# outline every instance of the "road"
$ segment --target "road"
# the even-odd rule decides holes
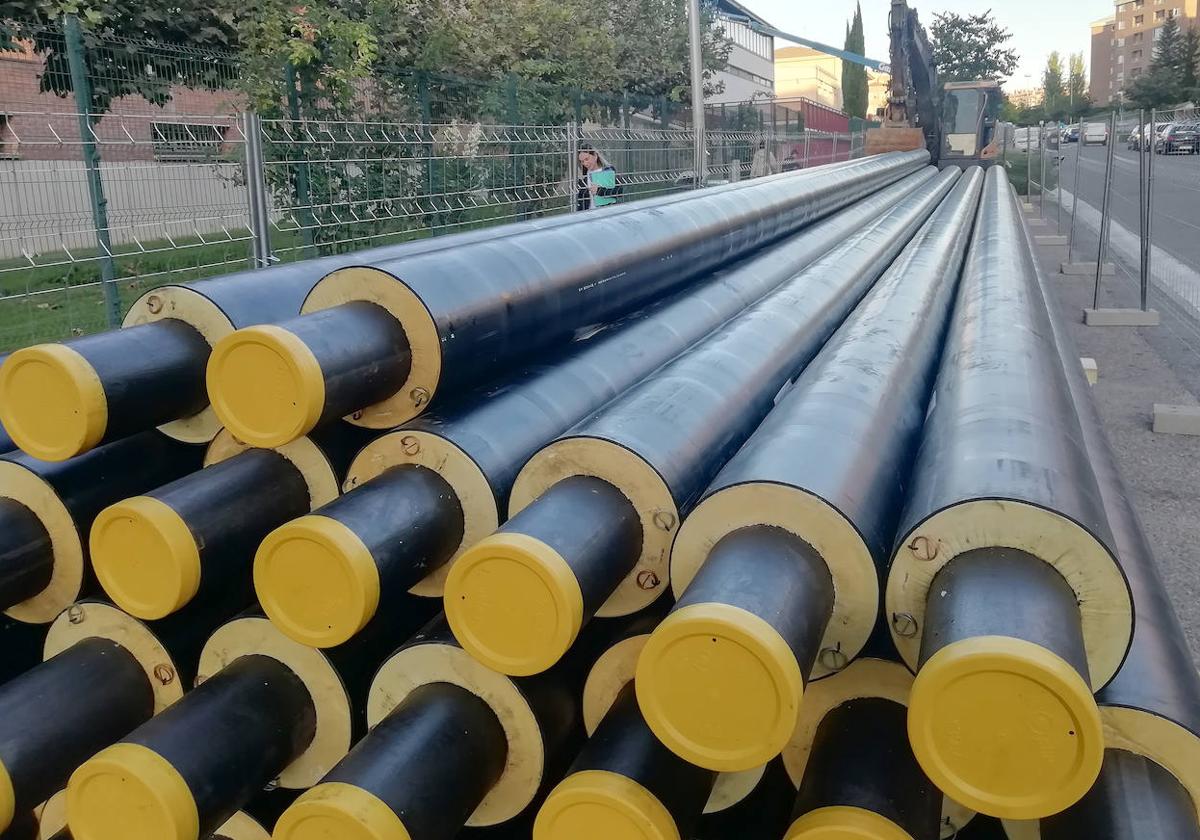
[[[1156,155],[1153,236],[1154,244],[1196,270],[1200,270],[1200,155]],[[1106,147],[1092,145],[1083,147],[1073,143],[1064,145],[1061,175],[1064,189],[1074,191],[1076,161],[1080,163],[1078,193],[1083,201],[1099,209],[1102,203]],[[1116,148],[1112,194],[1113,219],[1135,234],[1139,231],[1138,196],[1138,152],[1127,149],[1123,138]]]

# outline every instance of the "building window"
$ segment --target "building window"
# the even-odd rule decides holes
[[[1144,4],[1144,0],[1135,0],[1134,5],[1133,3],[1135,9],[1139,9],[1143,8]]]
[[[1177,8],[1173,8],[1169,10],[1169,17],[1174,18],[1178,17],[1181,13],[1181,9]]]
[[[1164,20],[1166,17],[1166,10],[1160,10],[1155,12],[1155,20],[1158,21]]]
[[[1130,37],[1130,41],[1133,43],[1141,43],[1143,40],[1144,33],[1139,32]]]
[[[153,122],[151,126],[155,158],[162,161],[184,161],[207,160],[220,156],[227,127],[212,124]]]
[[[1142,71],[1142,68],[1132,68],[1130,74],[1133,79],[1141,75]]]
[[[1117,26],[1118,30],[1125,30],[1126,28],[1126,22],[1124,21],[1118,21]]]
[[[1143,15],[1136,15],[1133,22],[1135,26],[1140,26],[1144,24],[1144,20],[1145,16]]]
[[[1139,49],[1132,51],[1131,60],[1134,62],[1139,62],[1143,57],[1143,50]]]
[[[1125,55],[1119,55],[1117,61],[1118,65],[1124,64],[1125,59]]]
[[[15,159],[19,157],[17,150],[17,140],[16,135],[10,124],[10,116],[7,114],[0,113],[0,159]]]

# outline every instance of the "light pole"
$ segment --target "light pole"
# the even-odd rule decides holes
[[[702,32],[699,0],[688,0],[689,30],[689,48],[690,54],[694,143],[694,187],[699,188],[707,182],[707,170],[703,79]]]

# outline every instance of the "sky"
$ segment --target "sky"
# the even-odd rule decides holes
[[[921,21],[928,31],[935,13],[951,11],[964,15],[992,10],[995,18],[1014,35],[1008,46],[1017,50],[1021,61],[1018,69],[1005,86],[1009,91],[1039,86],[1048,53],[1057,49],[1060,53],[1084,52],[1085,64],[1090,60],[1090,23],[1114,12],[1113,0],[907,0],[918,12]],[[850,0],[738,0],[778,29],[838,47],[844,44],[846,22],[853,16],[855,1]],[[888,24],[889,0],[862,0],[867,56],[888,62]],[[789,44],[776,40],[776,48]]]

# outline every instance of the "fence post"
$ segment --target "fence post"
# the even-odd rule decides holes
[[[1073,191],[1073,202],[1068,239],[1068,245],[1067,264],[1073,263],[1073,250],[1076,225],[1076,217],[1079,200],[1079,179],[1083,146],[1083,121],[1081,117],[1078,122],[1079,130],[1079,137],[1076,147],[1076,158],[1074,168]]]
[[[1026,184],[1025,203],[1032,208],[1032,199],[1031,186],[1032,180],[1031,176],[1032,170],[1032,146],[1033,128],[1031,126],[1026,128]]]
[[[315,256],[315,231],[316,221],[313,213],[307,160],[308,152],[304,149],[304,162],[295,161],[292,168],[293,181],[300,218],[300,231],[307,259]],[[300,130],[301,116],[297,74],[293,65],[289,62],[286,66],[285,73],[289,114],[296,130]]]
[[[1044,205],[1046,189],[1046,177],[1047,173],[1046,166],[1046,127],[1044,121],[1039,124],[1039,165],[1040,169],[1039,188],[1039,217],[1044,219]]]
[[[572,120],[567,126],[567,170],[566,168],[568,206],[569,212],[576,212],[578,208],[578,198],[576,193],[578,188],[576,173],[578,169],[578,124]]]
[[[700,8],[699,0],[688,0],[690,71],[692,102],[692,119],[694,135],[693,155],[694,159],[693,172],[694,188],[701,188],[707,181],[707,169],[703,77],[702,42]]]
[[[263,153],[261,119],[255,112],[248,111],[241,113],[241,128],[245,142],[244,172],[247,190],[249,226],[253,237],[250,258],[253,268],[267,268],[273,263],[273,257],[270,238],[270,223],[268,195],[265,173],[265,159]]]
[[[1143,245],[1144,255],[1144,268],[1142,272],[1140,287],[1140,301],[1142,311],[1148,311],[1148,293],[1152,267],[1153,197],[1154,187],[1155,151],[1153,147],[1154,133],[1154,128],[1157,118],[1157,109],[1151,109],[1150,116],[1151,134],[1151,146],[1146,168],[1145,232]]]
[[[77,17],[69,14],[63,16],[63,27],[71,79],[77,107],[83,161],[85,168],[99,257],[100,274],[108,327],[119,327],[122,321],[121,305],[112,250],[107,212],[107,200],[105,196],[101,172],[101,158],[96,144],[92,116],[92,93],[81,29]]]
[[[1093,302],[1093,309],[1099,308],[1099,297],[1102,273],[1107,254],[1110,223],[1112,175],[1113,175],[1117,118],[1117,112],[1113,111],[1110,116],[1110,122],[1109,141],[1106,146],[1106,165],[1100,230]]]

